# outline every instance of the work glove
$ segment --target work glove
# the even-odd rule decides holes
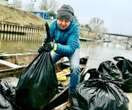
[[[52,50],[56,51],[55,50],[57,49],[57,44],[56,44],[53,42],[50,42],[46,43],[38,49],[38,52],[41,53],[44,51],[49,52]]]

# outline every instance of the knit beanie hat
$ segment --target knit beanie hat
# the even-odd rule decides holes
[[[69,5],[63,4],[65,5],[60,6],[62,7],[57,11],[57,18],[60,18],[65,19],[71,21],[72,21],[74,15],[74,11],[72,7]]]

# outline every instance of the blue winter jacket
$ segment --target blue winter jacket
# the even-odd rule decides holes
[[[57,48],[56,53],[60,54],[64,56],[70,56],[74,53],[77,48],[80,48],[80,42],[79,38],[80,34],[80,30],[78,22],[76,19],[73,19],[70,24],[68,28],[64,30],[61,30],[57,24],[57,20],[53,21],[53,22],[50,26],[50,31],[52,39],[57,43]]]

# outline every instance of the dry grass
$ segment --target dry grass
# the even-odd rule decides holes
[[[10,7],[6,6],[0,5],[0,22],[4,21],[2,22],[8,22],[21,25],[24,26],[24,25],[35,26],[42,26],[42,25],[44,21],[39,17],[33,15],[32,13],[24,11]]]

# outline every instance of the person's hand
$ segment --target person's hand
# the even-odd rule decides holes
[[[44,49],[44,51],[48,51],[47,52],[51,51],[54,47],[54,43],[52,42],[48,42],[50,43],[47,43],[43,45]]]
[[[38,53],[40,53],[44,52],[44,46],[40,46],[38,50]]]
[[[50,43],[46,43],[38,49],[38,52],[41,53],[44,51],[49,52],[52,50],[56,50],[57,48],[57,44],[56,44],[53,42],[48,42]]]

